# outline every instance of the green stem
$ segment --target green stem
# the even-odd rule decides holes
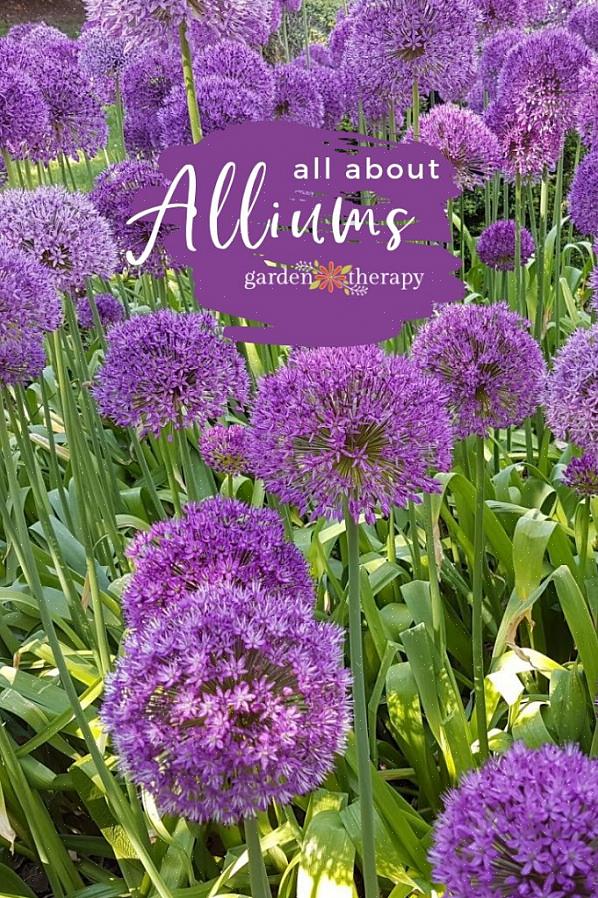
[[[159,443],[163,461],[165,466],[169,486],[172,496],[172,501],[176,515],[181,515],[181,505],[178,487],[169,444],[166,431],[163,431],[159,438]]]
[[[445,619],[440,591],[439,576],[435,550],[435,540],[432,501],[432,494],[425,492],[424,497],[424,522],[426,538],[426,547],[428,562],[428,568],[433,628],[437,645],[440,655],[444,655],[446,644]]]
[[[180,24],[179,34],[183,73],[192,138],[194,143],[199,143],[203,137],[193,69],[191,51],[187,37],[186,25],[184,22]]]
[[[584,498],[580,504],[581,522],[581,540],[579,552],[579,565],[582,579],[586,578],[587,572],[588,549],[590,514],[590,499]]]
[[[420,136],[419,123],[420,102],[418,81],[414,80],[412,88],[412,127],[414,140],[418,141]]]
[[[126,147],[124,133],[124,112],[121,85],[119,76],[117,76],[115,80],[115,104],[114,102],[116,116],[117,130],[120,154],[123,160],[127,157]]]
[[[523,307],[522,281],[521,250],[522,204],[522,193],[521,176],[518,172],[515,177],[515,258],[514,262],[516,287],[516,307],[520,314],[525,315],[525,311]]]
[[[554,309],[555,331],[555,349],[557,352],[560,347],[561,309],[561,286],[560,282],[561,268],[561,244],[562,222],[562,204],[563,182],[564,160],[564,151],[560,154],[557,170],[553,215],[553,226],[556,230],[555,245],[555,263],[554,267],[555,289],[555,302]]]
[[[537,267],[536,265],[537,283],[537,302],[534,335],[539,342],[542,338],[544,315],[545,271],[545,249],[547,226],[548,198],[548,178],[547,169],[545,165],[543,172],[541,185],[540,208],[540,222],[538,240]]]
[[[7,176],[8,184],[11,187],[16,187],[17,185],[14,174],[13,162],[7,150],[2,148],[2,155]]]
[[[354,726],[356,743],[360,807],[362,846],[362,861],[365,898],[376,898],[379,894],[376,867],[373,792],[370,764],[367,704],[365,683],[361,612],[359,555],[359,527],[345,502],[345,519],[348,548],[349,576],[348,583],[349,633],[351,668],[353,683]]]
[[[474,534],[473,604],[472,609],[472,645],[476,715],[480,753],[480,759],[483,763],[488,757],[489,751],[487,730],[484,676],[483,619],[482,615],[483,599],[483,574],[485,541],[484,532],[484,478],[485,474],[484,441],[483,437],[476,437],[476,496]]]
[[[249,873],[251,893],[252,898],[271,898],[271,892],[268,880],[263,856],[260,844],[260,839],[257,821],[257,817],[247,817],[244,821],[245,836],[248,853]]]
[[[302,7],[302,11],[303,27],[305,47],[306,59],[307,68],[311,68],[311,59],[309,35],[309,26],[307,8],[307,0],[303,0]]]
[[[411,541],[410,541],[413,566],[414,579],[421,579],[422,574],[421,561],[416,512],[414,503],[410,500],[408,507],[408,511]]]

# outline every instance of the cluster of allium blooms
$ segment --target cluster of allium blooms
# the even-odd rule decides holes
[[[100,27],[105,31],[122,39],[130,46],[148,45],[154,47],[159,53],[159,45],[166,41],[176,40],[178,26],[190,18],[192,3],[183,0],[121,0],[84,0],[89,25]]]
[[[200,451],[203,459],[213,470],[229,475],[236,475],[248,472],[249,468],[248,456],[249,446],[249,429],[243,425],[217,425],[203,431],[200,441]]]
[[[129,548],[129,556],[134,564],[134,571],[123,596],[123,608],[127,622],[132,627],[139,627],[197,588],[219,582],[240,587],[256,583],[282,605],[297,607],[305,615],[314,607],[314,587],[305,561],[299,550],[286,539],[280,516],[270,509],[250,507],[239,501],[218,496],[199,503],[187,503],[181,517],[154,524],[149,531],[140,533]]]
[[[112,293],[104,293],[93,296],[93,302],[96,308],[98,317],[103,329],[107,330],[114,325],[123,321],[125,317],[125,311],[121,302]],[[96,327],[92,304],[88,297],[83,297],[77,303],[76,307],[78,324],[83,330],[90,330]]]
[[[265,809],[274,801],[285,803],[317,787],[333,767],[335,754],[343,751],[349,723],[347,672],[343,668],[343,631],[335,625],[291,614],[287,605],[260,585],[244,587],[219,582],[198,588],[168,614],[129,635],[115,673],[108,682],[102,716],[113,737],[124,771],[153,795],[162,813],[173,813],[201,822],[213,819],[227,824]]]
[[[351,71],[357,98],[366,103],[375,96],[381,104],[393,102],[399,111],[409,105],[413,83],[417,82],[422,95],[436,90],[446,100],[458,99],[466,94],[475,74],[478,14],[473,0],[456,0],[450,3],[437,0],[364,0],[351,15],[351,31],[344,48],[344,65]]]
[[[525,0],[476,0],[476,4],[480,11],[482,28],[488,32],[500,32],[500,30],[513,26],[525,24],[527,17],[527,13]]]
[[[84,288],[87,279],[94,275],[110,277],[115,270],[117,261],[116,250],[108,224],[88,198],[81,194],[70,193],[60,187],[41,187],[34,190],[7,190],[0,194],[0,214],[4,240],[14,246],[23,249],[46,268],[51,274],[58,290],[78,290]]]
[[[516,245],[516,222],[512,220],[498,220],[485,229],[480,235],[477,245],[477,252],[482,262],[489,267],[503,271],[512,271],[515,267]],[[526,264],[535,252],[535,245],[531,233],[524,227],[520,227],[520,260],[522,265]]]
[[[211,43],[215,43],[224,38],[237,40],[255,48],[267,43],[270,36],[280,25],[280,10],[277,0],[210,0],[210,2],[198,4],[201,13],[192,17],[190,25],[190,38],[198,48]]]
[[[126,253],[129,249],[135,257],[139,257],[147,245],[152,229],[152,223],[140,219],[132,224],[127,223],[134,212],[134,201],[139,190],[143,188],[157,187],[164,188],[168,185],[167,179],[151,162],[142,160],[127,160],[108,167],[98,176],[90,198],[99,212],[109,223],[116,240],[122,266],[127,267]],[[157,277],[163,276],[165,270],[170,264],[161,240],[168,232],[168,227],[162,226],[160,236],[147,260],[141,268],[141,272],[148,272]]]
[[[568,201],[571,218],[575,226],[582,234],[591,235],[598,235],[598,150],[593,150],[582,161],[576,170],[570,190]]]
[[[582,498],[591,498],[598,495],[598,450],[594,449],[586,452],[581,456],[572,459],[567,466],[563,476],[563,481]]]
[[[138,316],[110,329],[106,358],[99,372],[94,394],[102,413],[120,426],[138,428],[142,435],[149,433],[159,435],[163,428],[183,429],[194,424],[202,425],[227,413],[229,399],[242,403],[247,402],[249,386],[247,373],[242,360],[233,343],[224,339],[214,318],[208,313],[181,314],[166,309]]]
[[[567,24],[569,29],[580,36],[589,48],[594,52],[598,52],[598,2],[592,2],[587,4],[578,6],[572,11]]]
[[[159,118],[159,114],[167,97],[174,85],[180,81],[181,64],[176,54],[146,51],[135,55],[124,70],[122,82],[123,99],[125,111],[125,141],[129,153],[152,155],[162,147],[162,128]]]
[[[50,114],[48,106],[40,90],[33,80],[21,70],[17,54],[7,52],[7,39],[0,39],[0,148],[7,150],[15,158],[24,158],[29,156],[32,150],[45,142],[49,133]]]
[[[525,33],[519,28],[505,28],[488,38],[483,45],[479,63],[479,79],[483,105],[483,95],[485,91],[489,101],[494,100],[497,94],[499,78],[506,58],[509,52],[525,37]]]
[[[581,69],[589,63],[589,51],[577,36],[563,28],[549,28],[528,35],[509,52],[499,78],[496,100],[490,106],[486,114],[486,121],[499,138],[506,161],[505,173],[536,177],[541,174],[545,166],[553,167],[562,149],[567,130],[575,125],[575,110]]]
[[[482,769],[465,775],[458,788],[449,793],[444,810],[436,823],[434,844],[431,854],[435,879],[447,887],[446,898],[593,898],[598,892],[598,760],[585,757],[576,746],[561,748],[550,744],[533,750],[518,741],[508,752],[487,762]]]
[[[576,124],[583,141],[594,149],[598,149],[598,57],[594,57],[591,63],[580,72],[579,94],[576,106]]]
[[[435,491],[434,471],[447,469],[451,460],[452,434],[438,383],[422,375],[407,359],[385,355],[377,346],[299,351],[292,355],[287,366],[261,380],[252,415],[251,469],[266,482],[266,488],[305,513],[342,518],[345,498],[352,516],[363,514],[372,522],[379,507],[387,514],[393,505],[404,505],[410,500],[416,500],[420,490]]]
[[[324,106],[322,98],[310,70],[291,64],[277,65],[274,70],[274,91],[273,114],[275,119],[295,122],[313,127],[322,127],[324,119]]]
[[[63,316],[58,295],[46,270],[27,254],[0,241],[0,383],[7,385],[24,384],[40,374],[44,364],[43,333],[59,327]]]
[[[440,148],[444,155],[456,168],[455,181],[461,189],[472,189],[485,183],[499,170],[502,160],[502,154],[497,137],[487,126],[479,115],[469,110],[448,103],[436,106],[420,118],[420,138],[423,142]]]
[[[558,438],[571,441],[585,449],[598,446],[598,323],[588,329],[579,329],[574,332],[555,358],[553,370],[549,378],[546,396],[546,407],[548,424]]]
[[[130,54],[126,50],[123,39],[108,33],[97,27],[88,27],[82,33],[78,41],[78,58],[81,69],[88,77],[94,93],[105,103],[114,102],[115,89],[120,80]]]
[[[490,429],[518,425],[536,410],[545,383],[545,369],[541,349],[529,332],[529,322],[510,310],[503,302],[489,306],[467,305],[446,305],[420,329],[412,345],[412,356],[416,364],[428,375],[439,379],[446,390],[457,434],[460,438],[471,435],[486,436]]]

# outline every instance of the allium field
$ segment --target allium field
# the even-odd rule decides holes
[[[0,898],[598,898],[598,267],[598,2],[568,0],[344,0],[167,0],[85,0],[87,20],[76,38],[40,22],[16,25],[0,38],[0,741]],[[152,228],[142,219],[128,226],[141,187],[168,187],[156,161],[163,148],[196,142],[229,125],[276,120],[359,132],[391,143],[422,140],[452,161],[460,195],[449,201],[450,242],[466,292],[463,302],[442,304],[427,321],[410,321],[385,345],[309,348],[231,342],[222,328],[243,322],[217,312],[218,298],[196,293],[191,272],[172,259],[162,238],[140,268],[126,260],[142,253]],[[343,286],[345,273],[326,258],[315,276],[323,297]]]

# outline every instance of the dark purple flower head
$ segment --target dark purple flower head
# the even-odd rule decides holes
[[[27,157],[33,149],[49,139],[50,114],[48,106],[40,90],[30,77],[15,67],[4,68],[3,54],[0,50],[0,148],[8,150],[11,155],[17,158]]]
[[[217,425],[202,432],[200,443],[200,451],[203,459],[213,470],[229,475],[236,475],[248,472],[249,468],[248,456],[249,452],[249,428],[243,425]]]
[[[126,67],[123,74],[122,87],[125,115],[125,141],[129,152],[142,154],[151,156],[161,148],[162,127],[159,118],[159,114],[167,97],[175,85],[181,82],[181,62],[173,53],[155,53],[148,49],[136,54]]]
[[[436,383],[420,374],[407,359],[387,356],[376,345],[338,349],[327,348],[295,352],[287,366],[261,380],[252,415],[252,469],[281,500],[299,507],[302,513],[342,518],[345,498],[354,517],[364,514],[371,522],[379,506],[386,514],[393,505],[404,505],[421,491],[434,491],[433,472],[446,469],[451,461],[452,435],[441,392]]]
[[[168,182],[164,175],[149,161],[139,160],[127,160],[111,166],[102,172],[98,177],[90,198],[99,212],[109,223],[116,240],[122,266],[127,268],[126,253],[129,249],[137,258],[145,248],[151,234],[152,224],[141,219],[131,225],[127,224],[134,211],[133,204],[138,191],[143,188],[154,187],[166,187]],[[152,253],[141,268],[133,268],[134,272],[148,272],[157,277],[163,276],[165,269],[170,263],[167,257],[163,244],[159,238]],[[169,229],[162,227],[161,232],[162,239]]]
[[[512,220],[498,220],[483,231],[478,240],[477,251],[482,262],[489,267],[503,271],[512,271],[515,267],[516,239],[516,222]],[[523,226],[520,230],[521,252],[521,264],[525,265],[534,254],[535,246],[532,234]]]
[[[275,82],[273,112],[275,118],[284,121],[290,121],[314,127],[322,127],[324,117],[324,105],[315,80],[312,76],[310,70],[293,64],[283,64],[274,67],[274,78]]]
[[[499,78],[508,53],[520,42],[525,38],[525,32],[518,28],[513,27],[504,29],[489,37],[483,45],[479,66],[479,73],[483,91],[486,91],[489,100],[494,100],[497,94]]]
[[[594,56],[590,65],[581,70],[580,77],[579,93],[576,106],[577,128],[584,142],[594,149],[598,149],[598,56]]]
[[[585,453],[580,457],[573,458],[568,464],[563,476],[563,480],[567,486],[576,492],[581,498],[592,498],[598,495],[598,449],[594,449]]]
[[[446,100],[456,100],[465,95],[475,76],[475,51],[477,43],[478,14],[473,0],[454,0],[450,3],[440,0],[370,0],[359,5],[352,18],[353,24],[344,50],[344,63],[354,76],[358,95],[367,101],[376,98],[386,106],[391,100],[399,110],[410,103],[412,83],[416,80],[423,95],[435,90]]]
[[[576,228],[584,235],[598,235],[598,149],[584,158],[576,171],[570,190],[568,201],[572,220]]]
[[[547,419],[550,427],[558,438],[572,441],[584,449],[598,447],[598,323],[587,329],[579,329],[574,332],[555,358],[553,370],[549,378],[546,399]]]
[[[458,787],[448,794],[444,810],[436,823],[434,845],[430,855],[436,880],[446,886],[446,898],[594,898],[598,891],[598,761],[584,756],[577,746],[560,747],[548,744],[534,750],[517,741],[508,752],[487,762],[482,769],[466,774]]]
[[[62,313],[59,297],[46,270],[26,253],[7,244],[0,240],[0,383],[5,385],[24,384],[39,375],[44,365],[43,333],[57,328],[61,324]]]
[[[86,280],[94,275],[110,277],[116,268],[116,251],[108,224],[99,214],[89,199],[84,195],[68,192],[60,187],[41,187],[34,190],[7,190],[0,194],[0,218],[2,222],[2,236],[11,245],[23,249],[46,268],[51,274],[56,287],[60,290],[78,290],[85,287]]]
[[[461,437],[473,435],[485,436],[492,427],[499,428],[517,425],[534,412],[539,402],[545,379],[545,370],[541,349],[529,332],[529,323],[501,302],[490,306],[466,305],[446,305],[420,329],[413,343],[412,354],[415,363],[429,376],[438,378],[446,388],[457,434]]]
[[[496,136],[475,112],[448,103],[436,106],[420,118],[420,137],[423,142],[440,148],[444,155],[456,168],[455,181],[462,190],[475,188],[487,182],[500,167],[502,158],[499,142]]]
[[[102,328],[107,330],[114,325],[122,322],[125,317],[125,311],[123,305],[113,294],[107,293],[103,293],[94,296],[93,299]],[[85,330],[90,330],[95,328],[96,324],[91,303],[88,297],[83,297],[76,303],[77,319],[80,327]]]
[[[573,10],[568,20],[568,28],[582,38],[584,42],[594,53],[598,52],[598,2],[592,2],[587,4],[578,6]]]
[[[97,27],[90,27],[83,31],[78,41],[78,58],[81,71],[89,78],[93,93],[106,103],[114,101],[116,83],[120,81],[124,69],[130,55],[126,49],[123,39],[108,33]]]
[[[334,755],[343,751],[349,723],[348,674],[343,665],[343,631],[335,625],[293,616],[283,602],[258,585],[243,587],[216,582],[201,587],[177,608],[128,636],[116,670],[107,686],[102,716],[112,736],[124,771],[153,795],[161,813],[173,813],[202,823],[211,819],[227,824],[265,809],[274,801],[284,803],[317,787],[334,766]]]
[[[102,413],[120,426],[139,428],[142,435],[150,432],[156,435],[169,425],[178,430],[196,423],[201,425],[226,413],[229,399],[246,403],[248,396],[248,377],[242,360],[233,343],[224,339],[214,318],[207,313],[179,314],[171,310],[161,310],[143,315],[138,315],[111,329],[105,361],[99,372],[94,394]]]
[[[154,524],[148,531],[140,533],[129,548],[128,553],[134,564],[134,570],[123,596],[123,607],[127,623],[133,627],[141,627],[164,610],[168,613],[170,605],[203,586],[221,582],[240,587],[256,585],[278,600],[289,614],[293,607],[301,617],[311,614],[315,603],[314,585],[301,551],[286,539],[280,516],[271,509],[251,507],[237,500],[217,496],[198,503],[187,503],[181,517]]]

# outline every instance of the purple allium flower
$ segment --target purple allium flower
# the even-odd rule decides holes
[[[549,425],[557,438],[572,441],[584,449],[588,449],[598,447],[598,323],[588,329],[577,329],[555,357],[553,370],[548,379],[546,398],[547,420]]]
[[[598,52],[598,2],[592,2],[575,8],[570,15],[567,23],[570,30],[579,35],[590,49],[594,52]]]
[[[309,45],[309,66],[308,63],[307,53],[304,48],[293,61],[293,64],[298,65],[304,68],[308,68],[314,65],[319,65],[331,68],[336,67],[331,51],[327,45],[320,43],[313,43]]]
[[[159,118],[159,113],[172,88],[181,81],[181,63],[173,54],[157,53],[147,50],[142,53],[136,54],[126,67],[123,74],[122,83],[123,99],[125,111],[125,141],[129,152],[151,155],[157,152],[162,146],[161,140],[162,128]]]
[[[455,181],[461,189],[472,189],[485,183],[500,168],[502,157],[498,139],[478,114],[448,103],[436,106],[420,118],[420,137],[423,142],[440,148],[444,155],[456,168]]]
[[[322,127],[324,118],[324,105],[316,83],[309,70],[293,64],[281,64],[274,68],[275,89],[274,96],[274,118],[282,120],[295,122],[313,127]]]
[[[125,311],[123,305],[113,294],[107,293],[103,293],[94,296],[93,298],[97,311],[100,322],[104,330],[107,330],[114,325],[122,322],[125,317]],[[80,327],[85,330],[90,330],[95,328],[96,324],[91,303],[88,297],[83,297],[77,303],[76,309],[77,313],[77,319]]]
[[[2,237],[11,245],[23,249],[45,267],[51,274],[58,290],[78,290],[84,288],[87,278],[96,275],[109,278],[116,268],[116,251],[108,224],[98,213],[89,199],[81,194],[70,193],[60,187],[41,187],[34,190],[7,190],[0,194],[0,217],[3,229]]]
[[[484,30],[488,32],[496,32],[506,28],[520,24],[525,21],[525,9],[523,0],[476,0],[476,4],[481,14],[481,23]]]
[[[197,5],[202,10],[192,18],[190,28],[190,39],[195,42],[198,49],[210,43],[215,43],[223,39],[233,39],[256,49],[266,43],[272,32],[276,30],[275,19],[275,0],[211,0]]]
[[[233,343],[224,339],[214,318],[208,313],[179,314],[171,310],[161,310],[143,315],[138,315],[111,329],[105,361],[99,372],[94,394],[101,412],[120,426],[140,428],[142,436],[150,432],[156,435],[169,425],[178,430],[196,423],[203,424],[226,413],[229,398],[244,403],[248,397],[248,377],[242,360]]]
[[[324,111],[323,128],[334,129],[342,119],[346,109],[345,85],[341,73],[337,70],[324,65],[312,64],[310,72],[313,81],[321,97]]]
[[[473,435],[485,436],[492,427],[500,428],[519,424],[536,410],[546,378],[541,349],[529,332],[529,322],[510,310],[503,302],[489,306],[467,305],[446,305],[420,329],[412,345],[412,359],[428,376],[438,378],[446,390],[458,437]]]
[[[98,211],[109,223],[116,240],[122,265],[127,268],[126,253],[129,249],[137,258],[145,248],[151,234],[152,224],[141,219],[130,225],[126,223],[133,214],[133,203],[137,193],[141,188],[156,187],[166,187],[168,182],[164,175],[149,161],[139,160],[127,160],[111,166],[99,174],[90,197]],[[134,271],[148,272],[157,277],[163,276],[166,267],[170,264],[163,245],[159,239],[153,251],[141,269],[133,268]],[[168,232],[167,227],[160,230],[162,239]]]
[[[454,0],[450,3],[440,0],[380,0],[361,4],[355,12],[351,32],[345,47],[344,61],[355,79],[358,95],[365,99],[376,97],[386,105],[392,100],[400,110],[410,103],[412,83],[416,80],[422,95],[436,90],[446,100],[455,100],[465,95],[475,76],[475,51],[477,43],[478,14],[473,0]]]
[[[249,428],[243,425],[217,425],[202,432],[200,442],[200,452],[204,461],[214,470],[229,475],[236,475],[244,473],[249,470],[248,456],[249,452]]]
[[[292,355],[287,366],[262,379],[252,413],[251,468],[271,492],[305,512],[341,519],[345,498],[354,517],[365,514],[367,520],[374,521],[377,507],[387,514],[393,505],[405,505],[409,499],[417,501],[419,491],[434,491],[433,471],[446,469],[451,462],[452,434],[438,384],[422,375],[406,358],[386,356],[376,345],[299,351]]]
[[[0,50],[0,147],[7,150],[15,158],[25,158],[31,149],[47,141],[49,134],[50,115],[48,106],[41,92],[33,80],[27,75],[13,67],[4,67],[3,55]]]
[[[129,57],[123,40],[117,36],[109,34],[97,27],[84,29],[78,41],[78,59],[81,70],[89,78],[94,93],[104,102],[109,103],[114,101],[116,83],[120,81],[124,69]]]
[[[192,6],[185,0],[123,0],[84,0],[89,25],[100,27],[106,32],[125,40],[129,46],[150,45],[176,40],[178,27],[190,19]]]
[[[434,845],[430,855],[436,880],[446,886],[446,898],[533,898],[593,898],[598,892],[598,761],[584,756],[577,746],[559,747],[550,743],[534,750],[517,741],[506,753],[487,762],[482,769],[466,774],[458,787],[448,794],[445,807],[436,824]]]
[[[587,235],[598,235],[598,150],[592,152],[585,157],[577,169],[569,193],[568,202],[572,221],[580,233]]]
[[[581,498],[592,498],[598,495],[598,450],[594,449],[592,451],[584,453],[581,457],[577,457],[572,459],[567,466],[563,476],[563,480],[566,485],[577,493]]]
[[[499,78],[508,53],[525,38],[525,33],[519,28],[504,28],[488,38],[483,45],[479,66],[479,73],[483,91],[487,92],[489,101],[495,99],[497,93]]]
[[[478,240],[477,251],[482,262],[489,267],[503,271],[513,271],[515,267],[516,235],[516,222],[512,220],[500,220],[495,222],[483,231]],[[534,254],[535,246],[531,233],[525,228],[521,226],[520,230],[521,252],[521,264],[525,265]]]
[[[336,22],[328,38],[328,46],[330,53],[332,65],[338,68],[341,64],[344,57],[346,45],[353,28],[354,20],[357,4],[347,11],[341,8],[338,12]]]
[[[123,770],[154,796],[161,813],[174,813],[199,822],[215,820],[228,824],[267,808],[272,801],[284,803],[319,786],[334,766],[334,755],[343,751],[349,723],[348,696],[349,673],[343,668],[343,631],[335,625],[292,616],[286,605],[259,585],[243,587],[217,582],[202,587],[179,607],[128,636],[114,675],[108,681],[102,716],[114,740]]]
[[[598,150],[598,57],[594,57],[591,63],[581,71],[580,78],[578,101],[576,106],[577,122],[577,128],[584,142],[594,148]]]
[[[237,500],[217,496],[198,503],[187,503],[181,517],[155,523],[148,531],[139,533],[127,551],[134,564],[134,570],[123,596],[123,607],[127,623],[133,627],[143,626],[152,618],[164,611],[168,612],[170,604],[203,586],[219,582],[241,587],[254,584],[278,600],[282,607],[296,607],[303,616],[312,614],[315,602],[314,584],[303,556],[297,547],[286,539],[281,517],[273,509],[251,507]]]
[[[62,312],[58,295],[46,270],[26,253],[0,240],[0,383],[6,385],[25,384],[40,374],[44,366],[43,333],[57,328],[61,324]]]

